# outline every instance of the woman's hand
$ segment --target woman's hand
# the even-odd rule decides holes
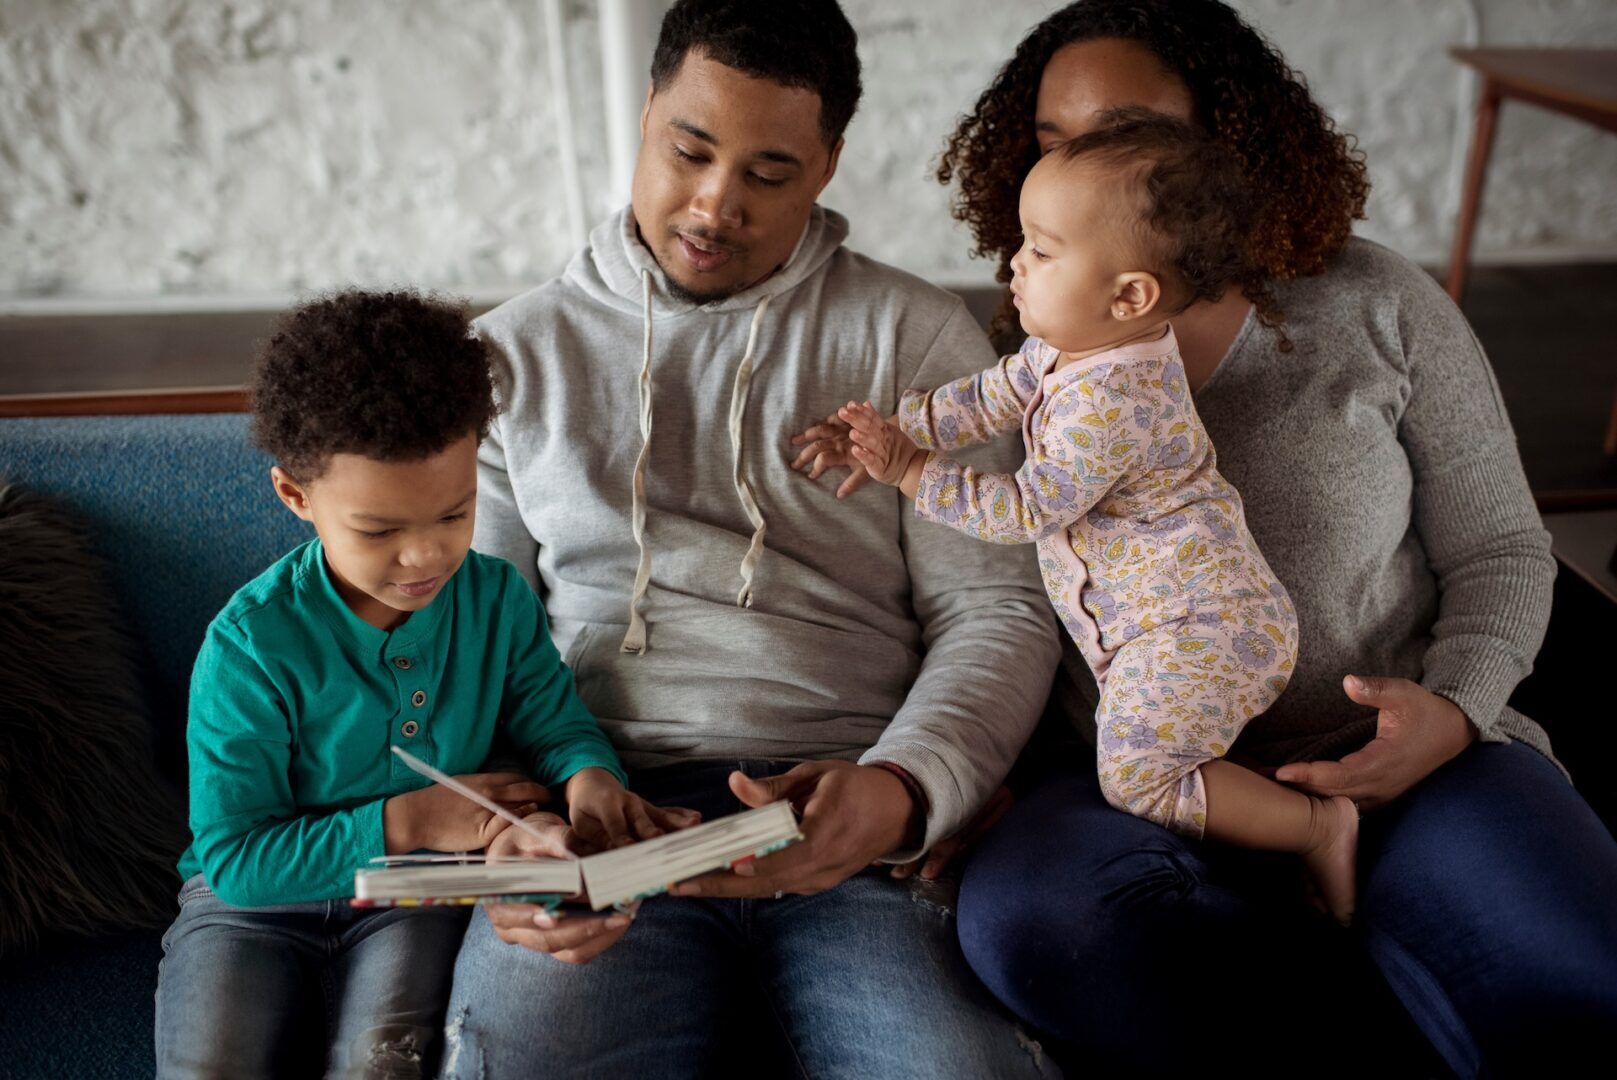
[[[864,467],[854,458],[852,451],[851,426],[834,413],[823,422],[812,426],[790,440],[792,445],[804,447],[790,465],[795,470],[809,469],[808,478],[814,481],[829,468],[844,467],[850,469],[850,474],[837,489],[836,498],[842,499],[863,487],[870,478]]]
[[[1457,705],[1409,680],[1398,678],[1359,677],[1350,675],[1344,679],[1344,690],[1354,702],[1378,708],[1377,734],[1367,745],[1337,761],[1300,762],[1284,765],[1274,772],[1275,779],[1322,798],[1344,794],[1368,811],[1391,802],[1464,750],[1477,738],[1477,730]]]

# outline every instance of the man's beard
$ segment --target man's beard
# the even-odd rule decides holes
[[[637,220],[635,226],[636,235],[642,245],[652,256],[662,270],[668,293],[676,301],[697,306],[703,306],[727,299],[751,286],[743,283],[719,291],[703,292],[691,289],[678,282],[668,270],[664,260],[658,256],[656,250],[646,242],[645,234]],[[668,231],[668,240],[675,245],[679,242],[678,230],[670,227]]]
[[[681,284],[664,270],[664,274],[667,290],[671,297],[677,301],[698,306],[703,306],[724,300],[744,290],[749,286],[739,285],[725,290],[714,292],[700,292],[692,290]]]

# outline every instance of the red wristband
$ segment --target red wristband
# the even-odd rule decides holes
[[[928,801],[924,790],[913,776],[901,766],[890,762],[880,761],[871,763],[873,767],[879,768],[889,772],[898,778],[909,794],[913,803],[911,817],[906,829],[906,841],[912,845],[921,843],[925,835],[925,819],[928,807]]]

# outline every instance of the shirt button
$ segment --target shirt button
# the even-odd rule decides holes
[[[414,736],[419,731],[420,725],[414,720],[409,720],[403,724],[401,730],[403,735],[408,738]]]
[[[401,670],[409,670],[413,664],[408,657],[402,656],[394,658],[393,662],[396,667]]]
[[[422,690],[416,690],[411,697],[412,704],[417,708],[421,707],[426,703],[427,697],[426,693]]]

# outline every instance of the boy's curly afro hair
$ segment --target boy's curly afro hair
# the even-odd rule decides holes
[[[350,290],[323,296],[298,307],[282,319],[260,354],[251,387],[253,440],[296,478],[306,481],[320,477],[333,454],[350,453],[384,461],[418,460],[439,452],[467,435],[485,436],[496,411],[486,347],[470,333],[466,312],[459,305],[409,291],[377,292]]]

